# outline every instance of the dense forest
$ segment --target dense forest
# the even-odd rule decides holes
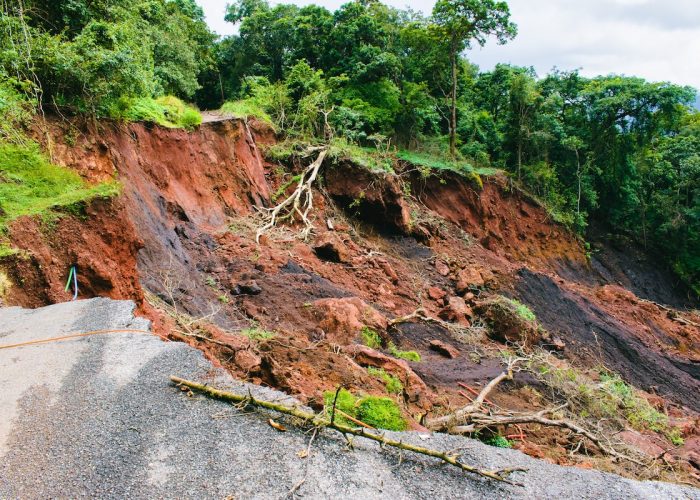
[[[237,35],[220,39],[207,28],[201,8],[192,0],[3,0],[0,26],[0,163],[6,164],[25,150],[37,151],[24,131],[35,115],[84,116],[129,121],[152,121],[167,126],[196,127],[201,118],[196,109],[223,109],[238,115],[255,115],[270,122],[282,136],[309,141],[343,141],[354,146],[377,147],[407,159],[419,157],[467,171],[487,167],[500,168],[545,204],[555,218],[585,237],[591,225],[635,240],[700,294],[700,114],[692,107],[697,95],[693,88],[623,76],[582,77],[577,70],[538,75],[530,68],[499,65],[486,73],[469,62],[469,48],[488,43],[506,43],[518,33],[506,3],[493,0],[438,0],[431,16],[408,10],[397,10],[374,0],[352,0],[333,12],[319,6],[271,5],[265,0],[239,0],[228,7],[226,19],[237,27]]]

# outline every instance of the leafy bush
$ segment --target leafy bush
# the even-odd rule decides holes
[[[201,123],[202,117],[198,110],[186,104],[174,96],[165,96],[157,99],[147,98],[132,98],[122,97],[109,107],[109,114],[111,118],[129,122],[143,122],[154,123],[167,128],[183,128],[192,129]]]
[[[258,104],[251,99],[247,99],[243,100],[226,102],[221,108],[221,112],[240,119],[246,119],[253,117],[262,121],[274,128],[274,122],[268,113]]]
[[[490,436],[482,438],[479,434],[477,437],[480,440],[485,444],[499,448],[512,448],[513,444],[510,440],[498,434],[495,434]]]
[[[118,194],[121,186],[116,182],[103,183],[91,186],[85,183],[78,174],[65,168],[51,164],[41,152],[37,144],[15,145],[0,143],[0,232],[4,230],[9,222],[21,216],[32,216],[45,214],[54,209],[66,207],[98,197],[110,197]]]

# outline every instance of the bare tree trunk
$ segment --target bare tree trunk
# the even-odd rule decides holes
[[[456,138],[457,116],[457,52],[454,46],[451,49],[451,59],[452,79],[451,106],[450,129],[450,154],[453,159],[456,157]]]

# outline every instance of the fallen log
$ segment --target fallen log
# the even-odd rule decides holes
[[[256,399],[251,394],[245,395],[240,395],[216,389],[196,382],[183,379],[175,376],[170,376],[171,381],[179,387],[186,387],[212,398],[241,405],[267,409],[297,418],[317,428],[332,428],[345,436],[350,435],[365,438],[379,443],[383,446],[387,446],[439,459],[466,472],[497,481],[518,486],[523,486],[508,479],[512,473],[527,471],[522,468],[507,468],[495,470],[488,470],[465,464],[459,461],[459,455],[427,448],[391,439],[382,434],[373,432],[363,427],[354,428],[327,419],[322,415],[308,412],[296,407],[291,407],[276,403]]]

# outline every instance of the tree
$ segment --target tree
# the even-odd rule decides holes
[[[433,20],[437,34],[448,42],[452,76],[450,128],[450,152],[453,158],[456,154],[457,102],[458,55],[475,42],[481,46],[485,45],[488,36],[495,36],[501,45],[517,35],[517,26],[510,21],[510,13],[507,3],[490,0],[439,0],[433,10]]]

